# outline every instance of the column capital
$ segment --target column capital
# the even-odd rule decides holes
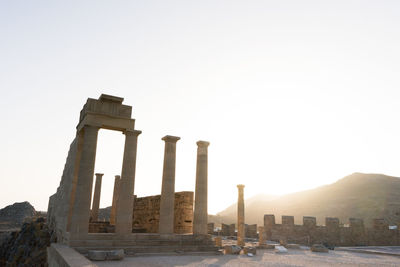
[[[125,129],[127,130],[123,131],[123,134],[127,135],[136,136],[140,135],[142,132],[143,131],[137,130],[131,130]]]
[[[238,184],[240,185],[237,185],[238,190],[239,189],[242,189],[246,186],[242,184]]]
[[[208,147],[210,144],[210,142],[206,141],[201,141],[201,140],[195,143],[199,146],[197,147]]]
[[[96,173],[96,175],[95,173],[96,177],[101,177],[105,174],[101,173]]]
[[[180,137],[179,137],[168,135],[165,136],[161,139],[166,142],[175,143],[179,140],[180,140]]]
[[[122,177],[119,175],[115,175],[115,179],[116,178],[120,179]]]

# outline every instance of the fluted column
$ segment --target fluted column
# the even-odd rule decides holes
[[[193,234],[200,235],[206,235],[207,233],[208,209],[207,211],[208,205],[207,201],[208,193],[208,150],[209,142],[203,141],[197,141],[197,154],[196,177],[195,200],[194,214],[193,227]]]
[[[136,164],[137,146],[137,139],[141,131],[134,130],[132,131],[125,131],[125,143],[121,177],[118,200],[117,200],[115,228],[116,234],[121,235],[130,234],[132,231],[133,198],[135,177]]]
[[[103,174],[99,173],[94,174],[96,175],[95,189],[93,198],[92,207],[92,221],[98,221],[98,217],[100,201],[101,190],[102,178]]]
[[[237,185],[238,191],[238,205],[237,216],[238,224],[237,222],[238,227],[237,236],[237,245],[240,246],[244,246],[245,244],[245,239],[244,241],[245,235],[245,226],[244,207],[244,185]]]
[[[115,177],[113,194],[112,205],[110,215],[110,223],[111,225],[115,225],[115,223],[116,207],[118,200],[119,192],[119,188],[121,176],[120,175],[116,175]]]
[[[164,162],[163,167],[162,188],[161,193],[160,212],[159,229],[159,233],[164,234],[174,234],[174,211],[175,189],[175,178],[176,156],[176,142],[181,138],[167,135],[161,139],[165,141]]]
[[[86,125],[81,131],[83,131],[83,140],[80,157],[80,164],[78,172],[76,189],[71,221],[70,235],[71,239],[78,239],[84,237],[88,234],[90,211],[91,198],[96,154],[98,132],[99,128],[98,127]]]

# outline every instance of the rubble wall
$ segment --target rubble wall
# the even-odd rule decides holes
[[[268,240],[279,241],[309,245],[320,243],[336,246],[396,246],[400,245],[400,233],[399,229],[389,229],[389,226],[383,223],[384,219],[375,219],[372,228],[365,228],[363,220],[356,218],[350,218],[347,225],[340,224],[339,218],[326,218],[324,227],[316,225],[316,218],[308,216],[303,217],[303,225],[294,225],[294,216],[282,216],[282,224],[276,224],[274,215],[264,215],[264,230]]]
[[[159,224],[159,216],[161,195],[154,196],[151,196],[134,199],[133,222],[133,232],[156,233],[158,232]],[[183,192],[176,192],[175,195],[174,224],[174,233],[181,234],[192,233],[193,223],[193,192],[185,191]]]

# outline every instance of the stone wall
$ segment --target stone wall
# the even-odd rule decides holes
[[[361,246],[365,245],[374,246],[389,246],[400,245],[400,230],[396,229],[390,230],[388,226],[383,219],[374,219],[372,228],[365,228],[363,220],[355,218],[350,218],[348,226],[341,226],[338,218],[326,218],[325,222],[325,226],[317,226],[315,217],[307,216],[303,217],[303,225],[294,225],[294,216],[282,216],[282,224],[275,224],[275,215],[264,215],[264,228],[265,234],[268,240],[279,241],[309,245],[319,243],[323,243],[336,246]]]
[[[151,196],[134,199],[133,222],[133,232],[157,233],[159,228],[160,205],[161,195],[157,195],[155,196]],[[179,192],[175,193],[174,227],[174,233],[180,234],[191,233],[193,225],[193,192],[185,191],[187,192]]]
[[[73,194],[73,186],[76,182],[74,178],[76,171],[76,156],[78,147],[77,143],[79,138],[75,138],[71,144],[68,153],[62,176],[61,181],[58,188],[56,193],[51,196],[50,195],[47,213],[47,222],[50,229],[56,233],[58,242],[63,242],[67,239],[66,235],[68,224],[68,218],[70,215],[72,210],[70,208],[72,205],[71,199],[72,199],[71,195]]]

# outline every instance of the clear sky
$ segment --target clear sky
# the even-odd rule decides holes
[[[0,143],[0,208],[18,201],[29,201],[39,210],[46,210],[49,196],[55,193],[60,181],[69,146],[74,137],[80,110],[88,97],[97,98],[103,93],[125,97],[124,103],[132,106],[137,128],[144,132],[139,136],[135,194],[143,196],[161,193],[163,150],[162,136],[169,134],[182,137],[177,146],[176,191],[194,190],[197,139],[210,141],[209,154],[209,212],[214,214],[237,200],[237,183],[245,184],[245,198],[258,194],[283,194],[327,184],[353,172],[372,172],[400,176],[400,1],[221,1],[30,1],[6,0],[0,2],[0,104],[1,120]],[[124,136],[120,133],[101,130],[99,139],[95,170],[104,173],[101,207],[111,205],[114,176],[121,171]]]

